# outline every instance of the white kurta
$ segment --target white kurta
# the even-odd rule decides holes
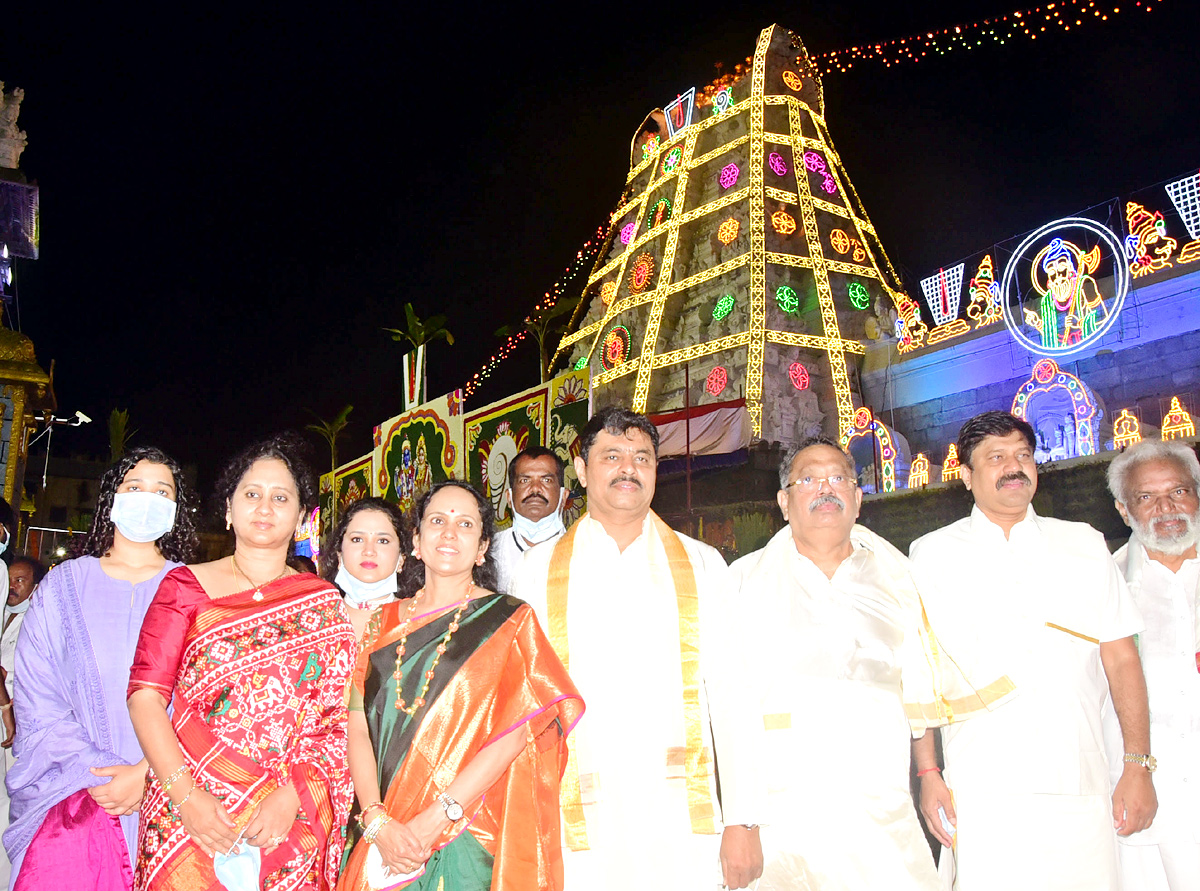
[[[736,715],[721,683],[714,694],[714,729],[728,822],[762,822],[765,868],[759,891],[810,888],[833,891],[864,889],[927,891],[940,887],[931,852],[909,793],[910,727],[904,708],[904,685],[924,690],[933,684],[919,637],[920,607],[912,584],[899,591],[874,551],[861,539],[831,579],[796,550],[790,528],[784,527],[764,549],[738,560],[730,570],[740,586],[736,610],[741,620],[726,649],[753,663],[752,676],[742,683],[742,698],[755,700],[756,715]],[[767,791],[764,809],[754,814],[753,793],[740,788],[754,764],[763,766],[759,779]]]
[[[569,572],[567,623],[570,674],[587,706],[569,741],[577,755],[589,849],[569,851],[564,834],[565,889],[572,891],[639,887],[656,891],[710,891],[720,883],[718,818],[713,835],[692,834],[685,776],[679,757],[685,742],[678,613],[669,565],[649,517],[640,536],[622,552],[600,523],[585,516],[577,529]],[[544,628],[548,627],[546,587],[554,543],[545,543],[528,550],[515,578],[512,593],[532,605]],[[702,625],[713,602],[727,586],[727,567],[715,549],[680,535],[696,577]],[[706,748],[712,749],[703,684],[700,702]]]
[[[1016,684],[1017,695],[997,709],[944,729],[945,779],[954,795],[959,824],[953,859],[943,852],[943,867],[956,870],[955,888],[961,891],[1028,889],[1098,891],[1118,888],[1109,776],[1100,718],[1108,688],[1098,644],[1134,635],[1142,628],[1140,616],[1100,534],[1087,525],[1037,516],[1031,508],[1008,537],[976,507],[969,517],[920,538],[911,547],[913,567],[932,627],[969,675],[1007,674]]]
[[[496,566],[498,578],[498,591],[510,593],[515,575],[526,552],[532,547],[519,538],[514,529],[511,527],[498,533],[493,540],[490,548]],[[560,532],[552,537],[549,542],[556,541],[564,534]]]
[[[1153,776],[1159,807],[1152,826],[1131,836],[1118,838],[1124,887],[1142,889],[1168,888],[1162,862],[1191,861],[1191,887],[1200,886],[1200,809],[1196,802],[1200,791],[1200,677],[1195,656],[1200,644],[1196,636],[1197,590],[1200,579],[1200,559],[1186,560],[1177,573],[1148,558],[1144,546],[1134,538],[1114,556],[1146,625],[1137,641],[1148,688],[1151,724],[1151,750],[1160,765]],[[1113,783],[1121,776],[1123,750],[1119,724],[1110,700],[1104,710],[1103,725]]]

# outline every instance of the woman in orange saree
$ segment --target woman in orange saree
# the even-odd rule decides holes
[[[253,445],[230,464],[218,485],[236,541],[234,555],[212,563],[180,568],[167,575],[147,613],[130,677],[129,712],[151,768],[142,813],[134,888],[220,891],[231,873],[240,876],[238,887],[280,891],[324,891],[335,884],[351,794],[346,757],[346,686],[353,665],[354,635],[337,588],[311,574],[294,572],[285,563],[298,524],[316,495],[312,479],[286,439]]]
[[[563,888],[558,787],[566,760],[566,737],[584,710],[582,701],[526,603],[491,591],[495,568],[486,553],[493,531],[491,506],[467,485],[452,481],[435,486],[418,506],[413,559],[407,562],[401,600],[382,607],[366,630],[350,696],[350,760],[363,828],[338,885],[344,891],[392,888],[467,891]]]

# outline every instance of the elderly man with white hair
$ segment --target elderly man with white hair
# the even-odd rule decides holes
[[[1149,695],[1151,745],[1160,769],[1154,774],[1160,809],[1152,826],[1119,840],[1120,866],[1124,888],[1179,891],[1200,888],[1200,682],[1200,629],[1197,622],[1197,592],[1200,576],[1197,541],[1200,536],[1200,462],[1191,446],[1183,442],[1148,440],[1133,445],[1111,462],[1107,480],[1118,510],[1132,531],[1131,540],[1114,555],[1146,624],[1138,643]],[[1110,702],[1104,714],[1104,730],[1114,778],[1120,775],[1120,729]]]

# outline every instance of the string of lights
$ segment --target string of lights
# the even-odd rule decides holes
[[[881,62],[887,67],[906,62],[915,62],[956,50],[969,50],[987,43],[1004,43],[1021,37],[1035,40],[1043,34],[1056,30],[1069,31],[1088,22],[1104,21],[1124,11],[1150,10],[1163,0],[1131,0],[1127,3],[1098,0],[1060,0],[967,24],[961,24],[900,39],[814,54],[807,58],[823,74],[849,71],[856,63]]]
[[[580,273],[590,269],[597,253],[605,243],[610,224],[606,222],[597,228],[595,234],[586,241],[560,277],[532,310],[528,318],[553,307],[567,292],[570,285]],[[526,338],[530,332],[523,328],[507,337],[504,343],[470,379],[464,387],[464,397],[470,397],[503,361],[507,359]]]

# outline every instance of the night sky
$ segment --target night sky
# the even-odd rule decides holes
[[[812,53],[903,37],[1013,11],[1007,2],[733,4],[565,6],[535,19],[529,6],[473,16],[460,4],[427,4],[437,11],[357,11],[349,4],[309,12],[248,13],[246,5],[120,11],[119,5],[8,4],[0,38],[0,80],[27,91],[19,123],[30,137],[21,168],[41,185],[42,258],[18,264],[19,327],[34,340],[43,367],[53,359],[60,416],[83,410],[96,423],[55,435],[55,450],[107,454],[106,416],[113,407],[129,408],[138,444],[156,443],[200,467],[203,483],[220,460],[253,438],[355,405],[341,451],[344,460],[368,451],[373,425],[398,412],[400,350],[379,328],[401,326],[405,300],[423,315],[445,312],[457,344],[430,348],[430,395],[461,386],[501,344],[493,330],[521,318],[552,284],[613,207],[625,182],[630,137],[648,111],[751,54],[759,30],[774,21],[798,33]],[[1127,7],[1106,22],[888,68],[873,63],[824,77],[827,119],[836,145],[888,252],[914,294],[920,277],[1000,240],[1200,166],[1198,108],[1200,5],[1189,0],[1154,0],[1153,12]],[[522,347],[467,405],[478,406],[536,382],[534,350]]]

